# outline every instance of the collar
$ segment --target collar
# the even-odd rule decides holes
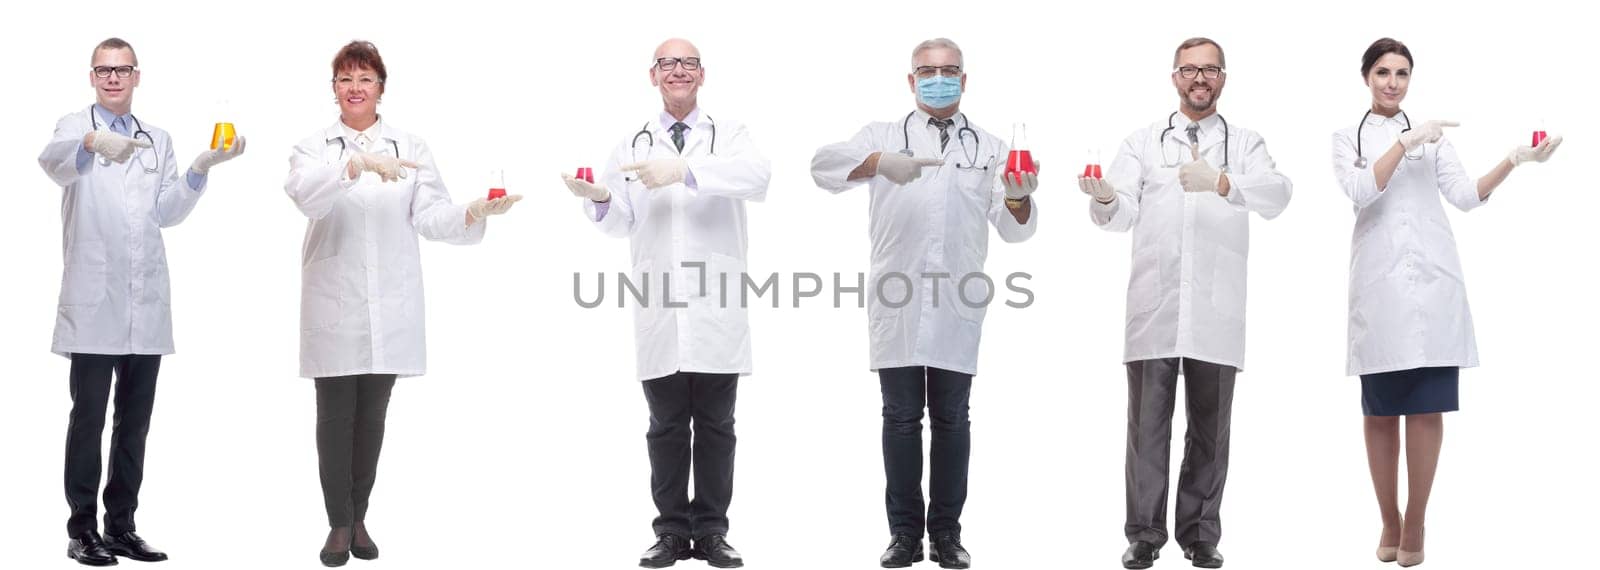
[[[688,126],[690,130],[694,130],[700,127],[703,115],[698,106],[686,116],[682,122]],[[664,110],[659,114],[659,122],[663,132],[669,132],[672,125],[680,121]]]
[[[1199,131],[1202,133],[1213,133],[1220,132],[1221,128],[1222,120],[1220,113],[1215,112],[1197,122],[1200,124]],[[1175,131],[1181,133],[1186,131],[1188,126],[1192,121],[1183,113],[1179,111],[1172,118],[1172,125]]]
[[[1366,125],[1376,127],[1387,123],[1397,125],[1404,127],[1405,123],[1404,118],[1404,112],[1402,108],[1394,117],[1387,117],[1374,112],[1367,113],[1364,121]]]
[[[374,141],[385,140],[397,140],[392,130],[387,126],[380,113],[377,121],[365,131],[358,131],[346,125],[342,121],[337,119],[333,124],[324,129],[324,141],[331,141],[338,139],[344,139],[349,142],[354,142],[359,134],[365,134]]]
[[[934,130],[936,128],[928,122],[934,118],[918,106],[913,112],[911,120],[912,123],[926,129]],[[968,126],[964,113],[958,111],[948,118],[953,121],[952,127],[959,128]]]
[[[97,103],[92,104],[92,111],[98,119],[99,123],[108,129],[114,120],[119,118],[123,119],[124,124],[131,133],[135,129],[135,125],[131,111],[127,114],[118,116],[108,109]]]

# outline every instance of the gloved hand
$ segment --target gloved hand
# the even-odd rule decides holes
[[[399,179],[407,178],[406,168],[416,169],[420,166],[414,162],[389,156],[366,152],[357,152],[350,158],[347,169],[351,179],[355,178],[362,171],[376,173],[383,182],[393,182]]]
[[[1446,121],[1432,120],[1399,135],[1399,141],[1407,152],[1413,152],[1423,145],[1437,142],[1443,137],[1443,127],[1457,127],[1460,123],[1453,121]]]
[[[514,203],[521,200],[522,196],[517,193],[492,200],[480,197],[467,204],[468,226],[489,216],[502,214],[508,211]]]
[[[1040,168],[1040,161],[1034,160],[1034,172],[1006,172],[1002,174],[1002,182],[1005,189],[1005,198],[1015,200],[1019,200],[1031,195],[1038,187],[1037,172]]]
[[[234,144],[227,151],[222,148],[210,149],[201,153],[193,162],[190,170],[202,175],[207,175],[211,167],[235,158],[243,153],[245,148],[245,138],[236,136]]]
[[[1220,180],[1221,173],[1204,160],[1197,159],[1180,167],[1179,172],[1179,180],[1181,185],[1186,192],[1206,192],[1217,193]]]
[[[1543,140],[1538,147],[1534,147],[1525,145],[1516,147],[1508,154],[1506,160],[1514,166],[1531,161],[1543,163],[1550,157],[1563,140],[1559,135]]]
[[[93,132],[90,138],[90,151],[116,163],[125,163],[137,150],[151,148],[151,141],[128,137],[107,130]]]
[[[562,178],[569,190],[576,196],[584,198],[594,202],[604,202],[609,200],[611,195],[608,189],[603,185],[589,182],[566,173],[562,173]]]
[[[642,161],[622,166],[621,170],[625,172],[635,172],[648,189],[655,189],[684,181],[688,170],[687,162],[680,158],[667,158]]]
[[[1079,176],[1079,180],[1080,188],[1085,194],[1089,195],[1098,202],[1104,204],[1108,204],[1115,200],[1116,195],[1114,189],[1109,181],[1102,178],[1088,177]]]
[[[882,176],[893,183],[902,185],[907,184],[919,178],[923,168],[944,164],[942,158],[916,158],[904,155],[897,152],[880,152],[876,170],[876,174]]]

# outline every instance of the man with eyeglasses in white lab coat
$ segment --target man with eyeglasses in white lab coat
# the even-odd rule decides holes
[[[1228,123],[1215,108],[1227,78],[1222,48],[1210,39],[1198,37],[1184,41],[1176,50],[1171,78],[1180,98],[1180,110],[1125,138],[1105,178],[1079,177],[1080,188],[1089,196],[1092,222],[1109,231],[1133,231],[1133,257],[1127,301],[1125,361],[1129,389],[1126,462],[1126,517],[1124,531],[1130,544],[1121,560],[1126,569],[1150,568],[1168,537],[1165,523],[1172,419],[1179,375],[1185,378],[1187,429],[1176,503],[1176,540],[1195,567],[1222,567],[1220,505],[1227,471],[1234,379],[1244,363],[1246,264],[1250,212],[1270,220],[1286,209],[1293,185],[1277,171],[1260,135]]]
[[[70,509],[68,556],[87,566],[116,565],[118,555],[140,561],[166,561],[167,555],[153,548],[135,533],[134,514],[142,481],[144,455],[161,356],[173,353],[169,281],[161,229],[183,222],[206,190],[209,168],[242,154],[246,142],[239,136],[232,146],[205,151],[180,173],[169,134],[131,114],[133,91],[141,81],[138,60],[131,45],[119,38],[107,38],[94,48],[88,80],[96,92],[96,103],[62,117],[38,161],[45,172],[62,190],[64,269],[52,351],[70,359],[69,387],[73,402],[68,428],[65,463],[65,490]],[[101,478],[101,445],[108,400],[115,399],[109,480],[105,488],[104,539],[96,527],[96,497]]]

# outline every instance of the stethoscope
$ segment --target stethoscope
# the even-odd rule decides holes
[[[1366,119],[1371,115],[1372,111],[1369,109],[1363,116],[1362,120],[1358,125],[1356,136],[1356,148],[1358,156],[1354,163],[1354,167],[1360,169],[1365,168],[1368,163],[1362,152],[1362,140],[1361,138]],[[1405,123],[1405,127],[1400,133],[1404,133],[1411,130],[1411,126],[1408,115],[1401,111],[1399,112]],[[1422,156],[1413,157],[1406,153],[1405,158],[1413,160],[1419,160]]]
[[[964,113],[960,113],[962,126],[958,129],[957,134],[958,141],[962,148],[963,156],[968,159],[968,164],[964,167],[958,159],[956,165],[958,169],[969,170],[976,169],[986,171],[990,168],[987,164],[981,167],[977,166],[976,161],[981,152],[981,142],[975,130],[971,128],[969,123]],[[914,152],[909,145],[909,121],[917,112],[913,111],[907,115],[903,122],[903,148],[898,152],[908,157],[914,157]],[[972,139],[972,147],[970,155],[968,151],[967,138],[969,134]]]
[[[135,127],[131,137],[136,140],[142,135],[150,145],[152,153],[154,155],[154,143],[153,138],[147,131],[142,128],[142,123],[134,116],[130,114],[128,115],[133,122]],[[159,157],[152,159],[156,163],[155,167],[147,166],[143,160],[141,152],[136,153],[136,158],[146,173],[155,173],[159,171]],[[91,121],[92,129],[96,131],[100,130],[93,104],[88,111]],[[100,156],[101,166],[109,166],[111,162],[109,158]]]
[[[340,145],[340,150],[337,161],[342,163],[346,150],[346,144],[343,136],[341,136],[326,140],[324,144],[331,144],[331,142],[336,142]],[[401,158],[398,148],[398,143],[393,139],[388,139],[392,146],[394,151],[394,157],[397,159]]]
[[[630,143],[630,156],[633,162],[640,162],[637,153],[638,143],[641,137],[645,137],[647,150],[646,158],[648,158],[653,149],[655,142],[653,134],[650,130],[650,122],[646,122],[642,127],[633,137]],[[710,124],[710,154],[714,156],[717,133],[717,128],[713,118],[707,115],[706,119]],[[632,182],[638,180],[637,176],[629,175],[624,177],[626,182]]]
[[[1179,162],[1168,162],[1166,153],[1167,149],[1164,143],[1164,138],[1175,129],[1174,120],[1179,112],[1173,112],[1169,117],[1168,126],[1163,130],[1158,138],[1158,143],[1162,145],[1163,167],[1170,168],[1179,166]],[[1222,115],[1216,114],[1222,124],[1224,133],[1224,159],[1219,172],[1229,172],[1230,158],[1229,149],[1231,142],[1228,123]],[[1198,147],[1198,131],[1190,137],[1190,143]]]

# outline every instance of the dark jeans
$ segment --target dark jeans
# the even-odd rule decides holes
[[[108,401],[112,396],[112,377],[116,377],[110,467],[104,497],[106,509],[104,530],[108,534],[119,534],[136,530],[134,520],[143,473],[146,437],[149,430],[160,360],[160,355],[114,355],[72,354],[69,381],[73,406],[70,414],[65,453],[64,486],[70,513],[67,529],[69,536],[96,529],[96,497],[101,475],[101,445]]]
[[[384,434],[386,412],[396,375],[358,375],[315,379],[317,410],[316,440],[321,484],[330,527],[352,526],[355,522],[364,520],[373,487]]]
[[[696,540],[717,534],[727,534],[729,525],[727,515],[732,493],[736,439],[734,415],[738,374],[679,373],[642,382],[650,413],[650,425],[646,437],[651,469],[652,496],[659,513],[651,525],[656,535],[671,534]],[[688,498],[691,464],[693,472],[694,499]]]
[[[1237,368],[1186,358],[1164,358],[1127,363],[1129,393],[1126,460],[1126,506],[1125,535],[1130,542],[1142,540],[1160,546],[1167,542],[1166,517],[1171,430],[1180,365],[1185,379],[1187,427],[1177,495],[1175,532],[1178,545],[1187,547],[1196,542],[1219,543],[1221,534],[1220,507],[1228,468],[1232,402]]]
[[[959,519],[967,496],[968,467],[971,443],[968,404],[972,381],[972,375],[929,367],[904,367],[879,369],[883,405],[882,447],[886,479],[886,506],[891,534],[921,538],[926,530],[929,535],[961,534]],[[931,417],[931,432],[929,501],[924,519],[924,502],[921,490],[922,470],[922,418],[925,405]]]

